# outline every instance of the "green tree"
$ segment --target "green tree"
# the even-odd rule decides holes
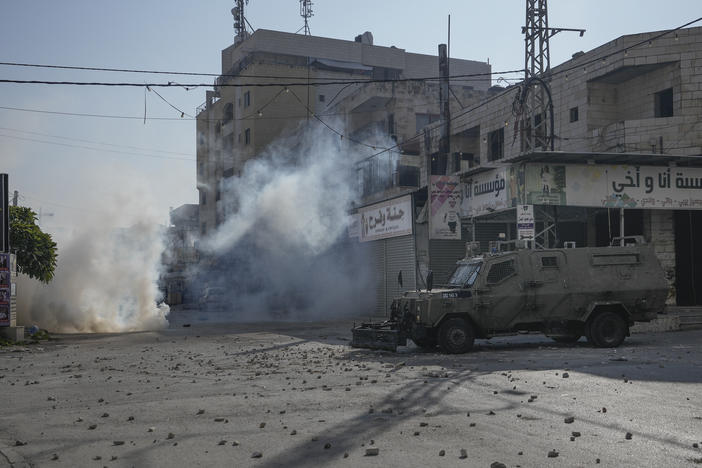
[[[16,251],[18,271],[45,283],[49,283],[53,279],[57,261],[57,245],[52,239],[51,235],[44,233],[36,223],[38,215],[29,208],[25,207],[10,206],[9,216],[10,222],[10,244],[12,251]]]

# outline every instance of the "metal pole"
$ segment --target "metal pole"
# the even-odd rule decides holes
[[[624,246],[625,226],[624,208],[620,208],[620,246]]]

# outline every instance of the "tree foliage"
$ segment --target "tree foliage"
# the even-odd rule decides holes
[[[16,251],[18,271],[47,284],[53,279],[57,261],[57,245],[52,239],[51,235],[44,233],[36,223],[38,215],[29,208],[25,207],[10,206],[9,216],[10,220],[10,244],[12,251]]]

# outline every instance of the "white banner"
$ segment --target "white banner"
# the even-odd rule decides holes
[[[366,242],[379,239],[401,236],[412,234],[412,204],[411,195],[402,197],[359,209],[360,219],[360,242]]]
[[[462,189],[461,216],[468,217],[474,217],[510,207],[508,204],[509,196],[507,188],[506,170],[503,168],[486,171],[474,175],[464,183]]]
[[[461,239],[460,205],[461,195],[460,176],[431,176],[430,195],[430,204],[431,214],[429,222],[430,230],[430,239]]]
[[[617,208],[677,209],[702,209],[702,168],[611,165],[548,165],[528,164],[526,171],[526,202],[532,204],[541,204]]]
[[[517,239],[522,240],[534,240],[535,234],[535,222],[533,205],[517,205],[516,209],[517,221]]]

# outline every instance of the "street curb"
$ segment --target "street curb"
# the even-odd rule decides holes
[[[680,317],[676,315],[660,315],[655,319],[650,322],[638,322],[630,329],[631,333],[639,333],[662,332],[677,331],[681,329],[680,324]]]

